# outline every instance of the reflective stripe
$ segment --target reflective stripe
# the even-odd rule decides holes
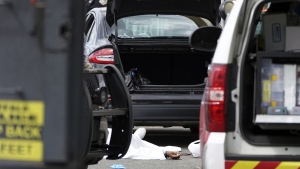
[[[299,169],[300,167],[300,162],[281,162],[278,166],[278,167],[275,168],[277,169]]]
[[[234,166],[237,161],[228,161],[228,159],[225,163],[225,169],[230,169]]]
[[[234,161],[230,160],[225,162],[225,169],[300,169],[300,162],[287,162],[269,161]]]
[[[237,161],[237,163],[231,168],[234,169],[254,169],[259,163],[259,161]]]
[[[264,161],[265,162],[261,162],[254,168],[257,169],[263,169],[267,168],[274,169],[280,164],[280,161],[276,162],[278,161],[274,162]]]

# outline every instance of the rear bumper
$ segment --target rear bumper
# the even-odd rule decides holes
[[[225,141],[226,133],[221,133],[211,132],[205,145],[202,151],[202,169],[286,169],[291,168],[296,169],[300,168],[300,155],[278,155],[274,152],[276,154],[272,155],[225,155],[225,149],[224,144],[225,146]]]
[[[142,95],[137,95],[133,94],[132,96],[134,124],[137,126],[149,125],[170,126],[198,126],[199,124],[200,101],[201,95],[158,95],[150,95],[146,94]]]
[[[199,105],[195,104],[196,105],[190,104],[192,105],[182,104],[133,104],[133,112],[134,124],[138,126],[149,125],[171,126],[192,126],[199,125]]]
[[[202,169],[224,169],[225,167],[224,162],[225,164],[224,151],[225,150],[224,148],[226,133],[220,132],[211,132],[209,135],[209,137],[205,145],[204,144],[204,149],[202,152]],[[240,168],[243,169],[245,168]]]

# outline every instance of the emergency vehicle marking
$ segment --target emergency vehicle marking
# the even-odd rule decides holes
[[[9,160],[14,160],[33,161],[42,161],[43,155],[43,142],[38,140],[39,141],[29,140],[21,140],[13,139],[15,140],[9,139],[0,139],[0,159]]]
[[[278,167],[275,168],[277,169],[300,169],[300,162],[281,162]]]
[[[289,162],[267,161],[226,161],[225,164],[225,169],[300,169],[300,162]]]
[[[32,101],[10,100],[0,100],[0,160],[11,160],[32,161],[39,162],[43,160],[43,144],[41,132],[44,125],[44,103],[41,101]]]
[[[231,168],[234,169],[242,169],[240,168],[247,169],[255,169],[253,168],[259,164],[259,161],[239,161]]]

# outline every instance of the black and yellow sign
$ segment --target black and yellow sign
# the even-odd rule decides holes
[[[38,162],[43,160],[43,143],[41,135],[41,131],[44,124],[44,103],[41,101],[30,101],[8,100],[0,100],[0,160],[34,161]]]

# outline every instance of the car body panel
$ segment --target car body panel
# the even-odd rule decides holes
[[[239,13],[243,3],[243,1],[237,1],[228,18],[227,17],[226,25],[223,29],[219,39],[218,44],[223,44],[221,45],[217,45],[214,56],[211,63],[226,64],[232,63],[233,57],[234,57],[232,47],[235,40],[230,37],[234,37],[237,31],[237,27],[236,23],[238,19],[238,17],[229,17],[232,16],[238,16]],[[211,134],[205,127],[205,109],[203,103],[201,104],[200,115],[200,131],[199,135],[201,142],[201,151],[202,157],[205,156],[202,159],[202,166],[206,169],[211,169],[215,168],[214,166],[215,161],[211,161],[207,159],[210,157],[205,158],[207,155],[206,156],[206,151],[207,147],[209,147],[215,143],[210,143],[211,139],[210,140]],[[224,153],[220,153],[216,152],[214,152],[214,156],[218,159],[224,159],[225,157],[225,151]],[[223,163],[222,160],[217,163],[221,164],[220,168],[224,168],[224,161]],[[224,141],[225,142],[219,144],[224,144],[223,147],[224,149],[226,142]],[[239,123],[236,123],[236,127],[238,127]],[[225,132],[220,132],[222,133],[226,136]],[[215,149],[208,149],[213,151]],[[205,100],[203,97],[202,101]]]
[[[226,133],[218,132],[211,132],[209,135],[209,137],[205,146],[204,147],[202,157],[202,165],[204,168],[219,169],[224,169],[225,158],[224,155],[225,149],[224,145],[225,141]]]
[[[91,26],[88,32],[86,32],[85,39],[84,50],[84,54],[86,57],[90,55],[94,50],[102,46],[111,46],[111,42],[108,40],[109,34],[108,30],[103,30],[103,31],[100,29],[106,28],[105,16],[106,12],[106,7],[101,7],[103,8],[95,8],[91,10],[87,13],[86,17],[86,21],[87,23],[89,18],[93,18],[93,20],[91,24]]]
[[[215,63],[223,64],[232,63],[233,57],[235,57],[234,53],[233,52],[235,48],[234,47],[237,42],[236,39],[238,38],[232,38],[230,37],[241,36],[237,34],[238,25],[234,23],[238,22],[238,17],[230,17],[231,15],[235,16],[239,16],[241,11],[240,9],[241,9],[243,2],[244,1],[236,1],[234,7],[231,12],[229,16],[226,21],[226,26],[224,27],[219,39],[218,44],[223,44],[221,45],[217,45],[214,56],[212,62]],[[227,33],[222,33],[225,32]]]

